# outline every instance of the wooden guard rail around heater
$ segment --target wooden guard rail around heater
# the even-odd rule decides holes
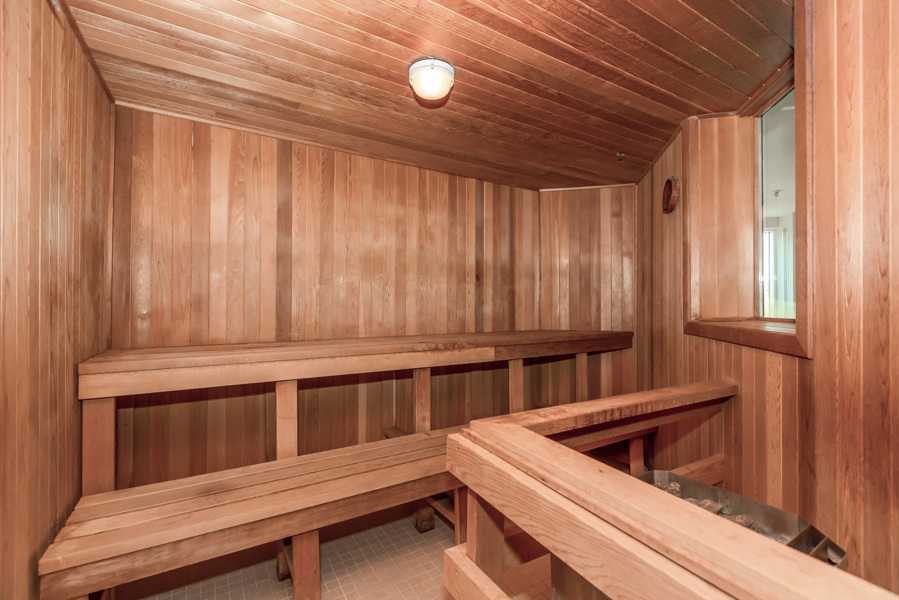
[[[446,471],[446,437],[460,427],[407,436],[166,482],[83,497],[39,563],[41,600],[68,600],[149,576],[292,536],[295,598],[310,599],[320,597],[318,530],[325,526],[458,488],[460,483]]]
[[[577,400],[586,400],[587,353],[619,350],[632,347],[632,332],[522,331],[397,337],[118,350],[107,351],[78,365],[78,395],[83,407],[82,494],[90,495],[113,490],[115,485],[115,398],[119,396],[269,382],[276,382],[276,436],[277,458],[288,458],[297,455],[297,379],[401,370],[413,370],[415,434],[430,429],[430,369],[434,367],[502,361],[509,361],[510,412],[523,411],[523,359],[576,354]]]
[[[668,598],[718,600],[737,598],[742,600],[846,598],[896,600],[899,596],[703,510],[549,439],[583,427],[612,430],[656,419],[677,420],[700,408],[725,402],[737,393],[737,386],[725,381],[712,381],[630,394],[472,422],[469,428],[448,437],[447,459],[450,472],[468,487],[467,542],[445,551],[445,586],[457,600],[509,600],[502,588],[502,533],[497,524],[507,516],[552,554],[553,589],[562,596],[590,599],[620,598],[649,599]]]

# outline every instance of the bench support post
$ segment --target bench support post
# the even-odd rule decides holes
[[[469,489],[468,496],[467,552],[470,559],[496,584],[502,586],[503,582],[504,556],[504,525],[505,519],[502,513]]]
[[[467,542],[468,511],[468,488],[463,486],[454,489],[454,516],[455,520],[454,535],[454,541],[457,546]]]
[[[509,361],[509,413],[520,412],[524,410],[524,382],[523,359],[513,359]]]
[[[552,599],[557,600],[610,600],[610,598],[561,560],[554,553],[551,557],[551,567]]]
[[[280,459],[296,457],[298,453],[297,401],[297,380],[277,381],[275,386],[276,394],[276,458]]]
[[[318,529],[292,536],[293,566],[292,570],[294,595],[295,600],[320,600],[321,590],[319,544],[319,534]]]
[[[430,431],[431,425],[431,368],[413,369],[413,407],[414,429],[413,433],[420,433]]]
[[[588,357],[587,353],[579,353],[575,355],[575,402],[583,402],[589,399],[589,386],[588,363]]]
[[[115,490],[115,465],[116,403],[115,398],[101,398],[82,401],[82,496],[86,496]]]
[[[640,436],[630,438],[629,443],[629,459],[630,475],[637,477],[643,475],[644,471],[644,439],[642,435]]]

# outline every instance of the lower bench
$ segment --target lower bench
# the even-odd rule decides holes
[[[294,561],[304,561],[301,571],[309,576],[294,578],[295,598],[315,598],[319,592],[317,530],[322,527],[460,487],[458,480],[446,471],[446,436],[461,428],[450,428],[167,482],[83,497],[38,565],[42,600],[81,598],[100,590],[281,539],[294,535]]]

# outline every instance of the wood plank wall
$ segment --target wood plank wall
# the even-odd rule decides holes
[[[899,92],[899,7],[893,2],[856,2],[845,0],[814,3],[813,22],[814,183],[815,271],[815,354],[813,382],[815,399],[807,418],[813,423],[812,436],[803,443],[809,446],[808,482],[809,510],[814,519],[826,525],[858,560],[854,570],[875,582],[899,592],[899,346]]]
[[[75,397],[75,364],[109,347],[110,324],[112,107],[67,21],[44,0],[3,1],[0,10],[0,341],[0,541],[0,598],[38,599],[37,561],[57,533],[80,496],[80,406]]]
[[[386,162],[121,107],[117,111],[112,345],[116,348],[255,341],[317,339],[544,328],[633,329],[634,186],[544,194]],[[273,389],[264,385],[199,392],[204,401],[186,402],[184,393],[120,399],[118,413],[118,487],[124,487],[259,462],[273,457]],[[411,373],[400,372],[300,382],[300,451],[307,453],[380,438],[383,428],[394,423],[411,432]],[[439,428],[507,410],[507,373],[504,364],[434,370],[432,427]],[[573,359],[528,365],[529,400],[566,402],[573,398]],[[591,393],[605,395],[633,389],[634,357],[627,351],[608,357],[591,357]]]
[[[730,116],[721,118],[689,119],[685,122],[685,136],[690,142],[686,159],[690,163],[685,193],[691,200],[690,207],[691,218],[689,223],[691,278],[689,303],[690,319],[747,317],[755,314],[754,275],[755,189],[754,181],[755,147],[754,118]]]
[[[672,466],[723,447],[732,466],[725,483],[729,489],[798,512],[849,551],[851,571],[899,593],[899,354],[895,342],[899,335],[899,185],[899,42],[889,31],[899,31],[899,7],[887,2],[858,3],[851,0],[835,0],[813,4],[813,115],[812,210],[815,233],[813,256],[814,360],[806,360],[683,334],[683,225],[681,209],[665,216],[660,211],[661,187],[667,177],[681,172],[680,136],[638,185],[638,255],[650,257],[637,264],[638,281],[651,272],[651,295],[639,299],[638,312],[651,305],[652,335],[651,372],[654,387],[726,375],[740,384],[741,393],[719,421],[687,425],[658,435],[655,459],[658,467]]]
[[[683,177],[683,135],[679,134],[638,186],[640,233],[638,244],[650,258],[639,265],[637,270],[649,269],[651,273],[651,293],[649,302],[652,308],[651,388],[725,377],[739,383],[740,393],[721,415],[712,419],[687,421],[663,428],[655,437],[653,458],[656,468],[669,469],[724,451],[728,465],[725,488],[810,518],[806,466],[812,458],[807,441],[814,434],[806,417],[811,409],[813,391],[810,384],[811,361],[794,357],[684,334],[684,213],[682,205],[668,216],[661,211],[661,193],[665,180],[672,175]],[[812,521],[829,535],[836,537],[836,533],[823,523]],[[709,144],[709,151],[716,151],[717,144]]]

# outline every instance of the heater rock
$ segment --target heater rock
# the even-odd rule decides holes
[[[720,512],[723,506],[719,503],[709,499],[701,500],[694,498],[685,498],[685,500],[716,515]]]
[[[671,494],[679,498],[683,497],[682,496],[680,484],[676,482],[663,483],[659,482],[652,485]]]
[[[720,515],[729,520],[747,528],[751,528],[753,524],[753,520],[751,516],[747,514],[741,514],[739,515]]]

